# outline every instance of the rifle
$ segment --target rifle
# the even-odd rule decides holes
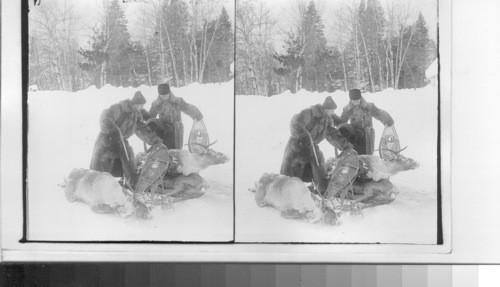
[[[315,157],[316,166],[319,166],[319,162],[317,156],[314,144],[311,134],[306,130],[306,132],[309,138],[311,147],[313,151],[314,159]]]
[[[124,140],[123,135],[121,131],[116,124],[115,122],[114,125],[117,129],[120,137],[120,140],[122,144],[127,160],[128,161],[130,161],[128,153]]]

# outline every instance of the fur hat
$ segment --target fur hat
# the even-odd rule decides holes
[[[350,100],[358,100],[362,98],[362,97],[361,93],[359,89],[353,89],[349,91],[349,96]]]
[[[146,102],[146,100],[140,91],[137,91],[134,95],[134,96],[131,101],[132,103],[136,105],[145,104]]]
[[[324,103],[322,105],[323,109],[326,110],[333,110],[337,108],[337,106],[336,104],[331,97],[332,96],[327,96],[325,99]]]
[[[161,95],[166,95],[170,93],[170,89],[169,84],[166,83],[158,85],[158,94]]]

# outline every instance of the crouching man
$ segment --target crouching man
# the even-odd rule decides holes
[[[148,115],[148,124],[155,133],[160,137],[161,137],[165,145],[170,149],[182,149],[183,145],[184,131],[184,127],[182,121],[181,112],[189,116],[196,121],[203,119],[203,115],[197,107],[184,101],[182,97],[177,97],[172,93],[168,84],[160,84],[158,87],[158,98],[153,102]]]
[[[303,110],[292,118],[290,125],[291,135],[286,147],[280,173],[284,175],[300,178],[304,182],[314,182],[315,188],[319,193],[323,194],[328,185],[328,180],[325,166],[323,153],[319,150],[318,144],[325,139],[332,145],[341,150],[349,149],[354,146],[345,139],[334,126],[332,117],[337,106],[329,95],[325,100],[323,104],[318,104]]]
[[[136,174],[136,164],[132,148],[129,144],[127,139],[131,137],[134,133],[142,140],[150,145],[154,145],[163,141],[143,122],[142,113],[143,108],[146,101],[142,94],[138,91],[131,100],[127,99],[111,106],[103,111],[100,118],[100,126],[101,130],[96,141],[90,167],[90,169],[103,172],[108,172],[115,177],[124,177],[128,182],[134,189],[138,179],[138,174]]]
[[[372,155],[374,151],[375,132],[373,127],[372,118],[375,118],[387,126],[391,126],[395,123],[389,113],[376,107],[373,103],[367,102],[362,96],[360,90],[356,89],[349,90],[349,104],[344,107],[342,114],[339,119],[336,115],[334,118],[340,132],[345,137],[354,145],[354,148],[359,155]]]

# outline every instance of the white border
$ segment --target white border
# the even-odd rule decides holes
[[[1,117],[1,175],[0,182],[2,215],[1,260],[8,261],[133,261],[220,262],[365,262],[380,262],[387,263],[406,262],[411,263],[463,261],[465,257],[451,255],[451,174],[449,169],[451,160],[450,146],[451,140],[451,0],[439,1],[441,85],[442,170],[443,228],[444,242],[443,246],[386,244],[382,245],[322,244],[317,245],[309,244],[298,245],[292,244],[166,244],[48,244],[27,243],[23,244],[18,242],[22,235],[22,180],[21,165],[22,161],[21,90],[21,74],[20,3],[16,1],[6,1],[2,3],[2,94]]]

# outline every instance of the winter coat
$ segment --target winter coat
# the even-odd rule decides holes
[[[90,169],[105,172],[109,172],[114,176],[119,177],[123,175],[127,178],[131,177],[135,172],[135,164],[133,151],[128,143],[127,139],[135,134],[142,140],[151,145],[161,140],[149,128],[143,121],[142,113],[135,110],[130,100],[124,100],[104,110],[100,117],[100,131],[95,144],[93,155],[91,160]],[[123,137],[123,143],[117,130],[119,129]],[[125,154],[124,144],[127,150]]]
[[[157,135],[161,137],[169,149],[182,149],[184,129],[182,122],[181,113],[182,112],[194,119],[202,119],[202,115],[199,109],[195,106],[187,103],[182,98],[178,97],[177,98],[172,92],[167,100],[162,99],[160,96],[153,102],[148,115],[151,119],[148,122],[152,122],[151,127],[155,131]],[[159,119],[157,120],[153,119],[158,115]]]
[[[360,106],[354,106],[351,102],[344,107],[341,117],[334,117],[334,121],[343,136],[347,138],[353,145],[358,154],[373,154],[374,146],[375,132],[373,128],[372,117],[380,121],[385,125],[392,125],[394,122],[391,116],[385,111],[378,108],[372,103],[366,102],[365,98],[361,98]]]
[[[367,127],[373,127],[372,120],[372,116],[384,124],[388,124],[392,125],[393,121],[392,117],[385,111],[378,108],[372,103],[366,102],[365,98],[362,98],[359,106],[354,106],[351,102],[344,107],[342,114],[339,119],[339,123],[346,123],[349,121],[352,127],[357,130],[362,130]]]
[[[324,159],[323,155],[319,149],[318,144],[325,139],[331,144],[341,150],[353,147],[334,127],[332,118],[327,115],[320,104],[319,104],[303,110],[292,118],[290,125],[291,135],[286,147],[281,168],[281,174],[297,177],[306,182],[310,182],[312,178],[322,179],[326,177],[324,169]],[[316,165],[316,160],[311,145],[308,132],[311,136],[318,161],[318,165]]]

